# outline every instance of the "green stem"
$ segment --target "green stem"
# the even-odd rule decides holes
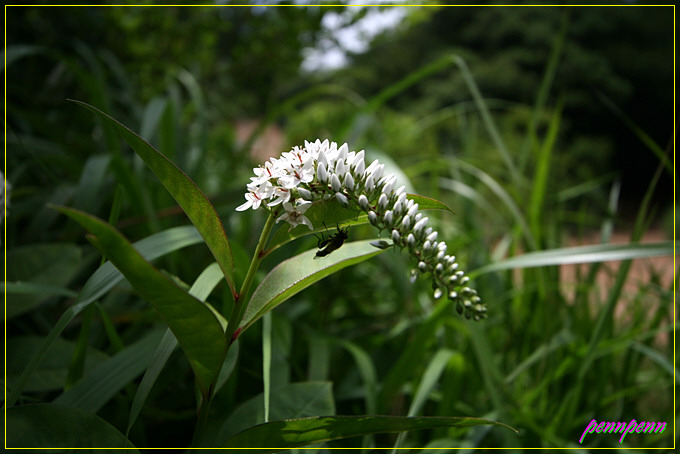
[[[245,311],[247,305],[244,300],[248,293],[258,268],[264,257],[263,253],[266,243],[274,224],[278,210],[271,211],[264,226],[257,245],[246,276],[239,292],[236,296],[235,300],[228,322],[226,333],[227,338],[229,342],[233,342],[238,335],[237,330]]]
[[[212,400],[210,395],[205,399],[204,399],[199,408],[198,414],[198,418],[194,435],[191,446],[193,448],[198,448],[201,442],[206,429],[211,402]]]

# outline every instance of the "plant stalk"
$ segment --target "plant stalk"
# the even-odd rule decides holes
[[[244,281],[239,292],[236,296],[232,310],[228,320],[228,324],[226,334],[229,345],[238,337],[237,329],[245,312],[246,306],[244,299],[247,295],[258,268],[264,257],[263,253],[268,238],[273,227],[277,211],[271,211],[266,221],[257,244],[256,248]]]

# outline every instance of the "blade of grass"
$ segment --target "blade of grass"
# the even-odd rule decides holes
[[[566,7],[562,14],[562,18],[559,32],[556,36],[553,44],[548,62],[538,92],[528,127],[528,129],[519,159],[519,171],[523,173],[529,153],[534,146],[538,142],[536,132],[538,121],[546,105],[549,93],[554,81],[569,27],[571,9]]]
[[[468,273],[471,279],[480,275],[495,271],[548,266],[626,260],[673,255],[673,241],[637,244],[601,244],[561,248],[527,253],[484,266]]]
[[[539,246],[542,242],[543,227],[544,201],[547,190],[548,177],[550,168],[551,157],[554,147],[559,129],[562,110],[564,103],[564,97],[561,96],[554,111],[545,140],[538,153],[535,174],[533,178],[533,184],[529,202],[529,223],[534,239]]]
[[[82,409],[92,413],[99,411],[116,393],[133,380],[145,370],[150,362],[161,335],[160,330],[155,330],[103,363],[96,367],[78,382],[54,400],[54,404]]]
[[[265,423],[269,422],[270,397],[271,385],[271,364],[272,342],[272,327],[271,312],[267,312],[263,317],[262,333],[263,339],[262,343],[263,363],[263,383],[264,389],[263,393],[264,421]]]
[[[420,413],[428,397],[436,385],[449,360],[453,355],[453,351],[446,349],[440,349],[435,354],[429,363],[421,379],[408,411],[408,416],[411,417]],[[392,453],[396,454],[406,437],[407,433],[403,432],[398,435]]]
[[[464,80],[474,100],[485,127],[492,141],[498,150],[506,166],[512,182],[517,188],[521,188],[521,177],[514,163],[514,159],[510,154],[490,114],[486,103],[479,90],[465,61],[459,55],[454,55],[449,57],[453,60],[460,70]]]

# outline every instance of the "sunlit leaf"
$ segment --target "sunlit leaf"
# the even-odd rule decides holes
[[[309,381],[289,384],[273,389],[271,393],[270,412],[270,419],[278,420],[302,418],[323,414],[332,416],[335,412],[335,407],[331,382],[323,381]],[[220,443],[232,436],[251,427],[264,422],[263,394],[260,393],[239,406],[220,426],[214,439],[216,443]]]
[[[222,447],[248,449],[248,453],[272,453],[320,442],[378,433],[389,433],[423,429],[432,429],[442,427],[469,427],[479,425],[494,425],[514,430],[505,424],[477,418],[457,417],[415,417],[381,416],[320,416],[309,418],[277,421],[259,425],[243,431],[230,438]]]
[[[344,268],[369,259],[383,252],[370,245],[370,241],[366,240],[346,244],[331,254],[318,260],[314,260],[316,249],[309,250],[279,264],[266,276],[255,290],[249,302],[241,324],[242,331],[246,329],[266,313],[297,293],[327,276]]]

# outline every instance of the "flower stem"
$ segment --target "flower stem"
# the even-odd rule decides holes
[[[198,448],[202,440],[207,424],[211,401],[211,396],[209,396],[201,402],[198,412],[198,418],[191,446],[193,448]]]
[[[277,210],[271,211],[263,228],[247,273],[240,290],[235,299],[234,304],[228,322],[226,333],[228,342],[233,342],[238,335],[237,330],[246,309],[245,299],[247,295],[258,268],[264,257],[263,253],[266,243],[275,221]]]

